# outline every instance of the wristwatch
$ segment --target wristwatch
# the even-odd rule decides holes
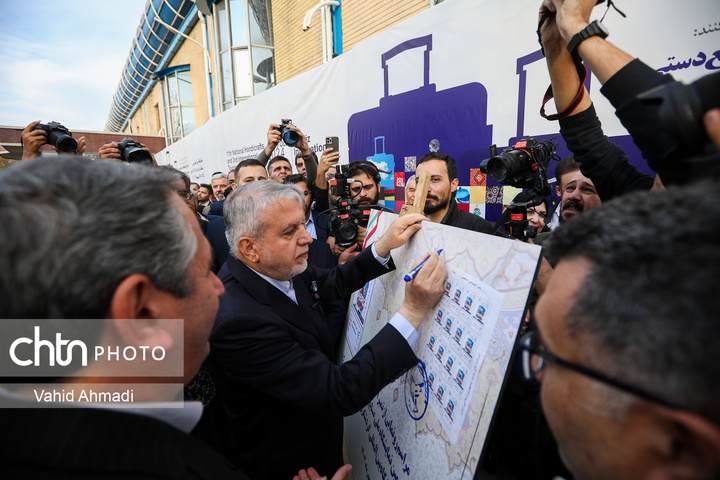
[[[581,31],[573,36],[568,44],[567,49],[573,58],[578,58],[577,49],[582,42],[593,36],[598,36],[604,40],[610,33],[607,29],[599,20],[595,20]]]

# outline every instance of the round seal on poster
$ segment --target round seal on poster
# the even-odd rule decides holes
[[[411,418],[417,421],[424,417],[429,401],[429,387],[426,366],[422,360],[419,360],[415,367],[414,367],[407,372],[404,382],[404,392],[406,408]]]

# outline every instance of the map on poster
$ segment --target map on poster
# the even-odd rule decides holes
[[[342,360],[347,361],[387,323],[402,304],[405,285],[403,278],[417,260],[428,252],[443,249],[442,256],[449,269],[443,297],[420,330],[420,339],[414,347],[420,360],[417,366],[386,387],[361,411],[345,420],[346,445],[355,480],[430,478],[471,479],[477,466],[502,385],[540,255],[540,247],[520,242],[427,222],[423,222],[423,227],[406,245],[391,252],[397,270],[370,282],[353,295],[349,311]],[[397,216],[388,213],[376,214],[371,217],[366,245],[379,238]]]

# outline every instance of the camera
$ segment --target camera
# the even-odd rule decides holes
[[[528,138],[519,141],[498,155],[496,145],[491,146],[491,158],[484,160],[480,163],[480,170],[498,183],[524,189],[529,189],[530,200],[526,202],[512,203],[507,208],[507,220],[502,225],[498,222],[497,234],[509,238],[515,238],[523,241],[536,235],[536,230],[529,226],[527,218],[527,209],[543,203],[543,198],[549,195],[551,190],[548,180],[547,169],[552,160],[560,160],[556,154],[557,146],[557,141],[553,139],[540,142],[533,138]]]
[[[338,166],[338,173],[329,182],[332,195],[338,198],[337,203],[335,208],[329,210],[329,221],[332,234],[335,238],[336,244],[341,247],[348,247],[352,245],[356,242],[358,231],[358,226],[366,226],[370,216],[370,207],[362,207],[352,198],[349,185],[353,180],[348,181],[348,175],[349,165]]]
[[[290,147],[294,147],[298,143],[300,139],[300,134],[297,132],[287,127],[292,123],[292,119],[282,119],[279,127],[276,127],[275,130],[280,131],[282,140],[286,145]]]
[[[640,94],[637,98],[644,104],[658,107],[657,115],[665,132],[676,142],[676,147],[666,150],[660,161],[681,160],[690,156],[703,153],[710,141],[705,130],[702,117],[709,110],[720,107],[720,72],[700,78],[692,83],[687,85],[677,82],[666,83]]]
[[[491,146],[491,158],[484,160],[480,163],[480,170],[498,183],[519,188],[532,188],[537,191],[550,191],[546,171],[549,161],[554,158],[557,147],[557,142],[553,140],[539,142],[534,138],[528,138],[519,141],[513,146],[506,148],[499,156],[495,145]]]
[[[117,147],[120,151],[123,161],[130,163],[137,163],[152,164],[152,155],[143,149],[140,143],[126,136],[122,141],[118,143]]]
[[[77,148],[77,141],[71,136],[71,132],[64,126],[57,122],[53,121],[46,124],[39,124],[32,129],[34,130],[44,130],[47,134],[47,144],[54,146],[64,152],[76,152]]]

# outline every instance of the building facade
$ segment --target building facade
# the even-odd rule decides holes
[[[203,125],[216,115],[249,98],[322,64],[335,56],[348,51],[360,42],[440,2],[436,0],[320,1],[316,0],[148,0],[110,110],[106,130],[138,135],[163,135],[169,145]]]

